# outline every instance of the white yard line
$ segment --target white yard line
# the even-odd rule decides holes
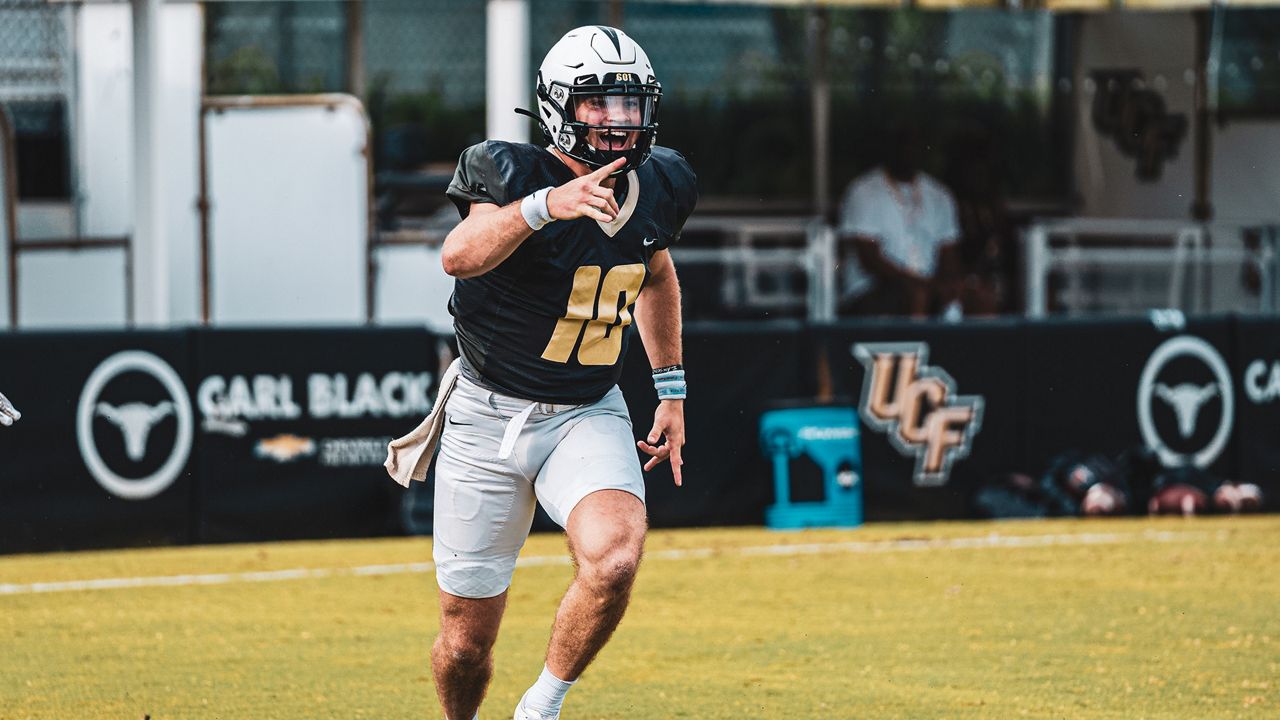
[[[953,549],[988,549],[1060,546],[1108,545],[1144,542],[1163,543],[1220,540],[1228,536],[1225,531],[1148,531],[1138,532],[1011,536],[994,533],[980,536],[943,539],[906,539],[735,547],[661,550],[646,553],[646,558],[652,560],[679,560],[721,557],[779,557],[820,554],[851,553],[855,554]],[[345,568],[300,568],[269,571],[106,578],[23,584],[0,584],[0,595],[11,595],[147,587],[215,585],[353,576],[375,576],[430,573],[434,571],[434,562],[370,565]],[[533,567],[570,564],[567,555],[522,557],[517,562],[517,567]]]

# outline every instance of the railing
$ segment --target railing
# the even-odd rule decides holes
[[[1280,312],[1280,220],[1236,224],[1220,223],[1202,224],[1162,220],[1075,218],[1036,221],[1024,230],[1025,316],[1043,317],[1054,312],[1070,315],[1113,315],[1159,308],[1178,309],[1188,313],[1239,310],[1269,313]],[[813,217],[798,215],[763,217],[694,214],[684,227],[685,239],[670,250],[678,266],[714,266],[722,269],[715,291],[723,307],[794,314],[799,308],[811,322],[831,322],[837,317],[839,240],[837,230]],[[375,234],[374,247],[406,246],[438,247],[456,221],[451,211]],[[1214,275],[1214,270],[1233,264],[1253,267],[1258,284],[1248,297],[1249,307],[1225,307],[1228,300],[1241,300],[1240,288]],[[1090,282],[1100,274],[1109,275],[1110,283]],[[803,274],[803,287],[792,279]]]
[[[805,310],[807,318],[814,321],[828,321],[835,318],[836,293],[835,278],[835,235],[832,229],[807,216],[751,217],[696,215],[689,219],[684,228],[685,235],[716,236],[716,246],[695,245],[687,242],[677,243],[670,252],[678,265],[716,265],[726,269],[719,292],[721,301],[727,306],[752,309]],[[417,246],[425,249],[438,248],[457,221],[450,207],[434,216],[414,219],[400,217],[395,230],[381,230],[375,233],[371,245],[374,250],[398,246]],[[784,276],[796,270],[802,271],[806,277],[804,289],[793,288]],[[381,278],[375,269],[373,277],[376,284]]]
[[[672,256],[678,265],[699,264],[717,264],[727,269],[720,290],[722,300],[728,305],[756,309],[784,309],[805,308],[807,317],[816,322],[833,320],[836,301],[835,272],[835,235],[831,228],[808,216],[763,217],[695,216],[686,223],[684,232],[688,234],[716,234],[723,238],[723,244],[717,247],[694,247],[679,243],[671,249]],[[792,288],[785,275],[797,269],[806,273],[806,283],[803,291]],[[773,242],[783,241],[783,245],[764,247],[757,244],[766,239]]]
[[[1041,317],[1055,311],[1069,315],[1104,314],[1164,307],[1193,312],[1237,310],[1276,313],[1277,241],[1280,231],[1276,221],[1237,224],[1223,223],[1204,224],[1162,220],[1071,218],[1035,222],[1024,231],[1024,277],[1026,316]],[[1251,268],[1256,278],[1256,303],[1242,297],[1240,284],[1224,281],[1214,269],[1233,265]],[[1156,280],[1156,288],[1142,285],[1144,278]]]

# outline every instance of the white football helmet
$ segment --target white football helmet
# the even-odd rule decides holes
[[[657,136],[657,116],[661,90],[647,55],[639,45],[622,31],[607,26],[585,26],[567,32],[548,52],[538,72],[536,92],[538,112],[536,118],[549,142],[567,155],[594,168],[606,165],[620,157],[626,157],[628,161],[615,175],[641,167],[649,158]]]

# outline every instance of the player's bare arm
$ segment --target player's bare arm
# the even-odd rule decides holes
[[[668,251],[663,250],[654,254],[650,264],[651,278],[636,300],[634,310],[637,326],[653,368],[663,368],[682,364],[680,290],[674,264]],[[685,442],[683,399],[660,400],[655,412],[653,426],[645,440],[639,441],[636,445],[650,457],[644,466],[646,472],[664,461],[670,460],[675,484],[682,485],[682,466],[681,449]]]
[[[446,273],[457,278],[468,278],[480,275],[501,263],[526,239],[532,234],[532,230],[521,213],[519,203],[513,203],[503,207],[489,203],[471,203],[469,215],[453,229],[446,238],[442,251],[442,264]]]
[[[471,203],[469,214],[447,236],[443,247],[442,262],[445,272],[454,277],[466,279],[484,274],[508,258],[533,231],[522,211],[520,202],[513,202],[503,207],[490,203]],[[612,163],[553,189],[546,196],[547,209],[552,220],[569,220],[586,216],[602,222],[612,222],[618,211],[611,184],[610,173],[625,165],[626,158],[620,158]]]

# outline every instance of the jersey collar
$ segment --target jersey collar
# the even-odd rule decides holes
[[[637,172],[633,170],[628,172],[626,176],[627,184],[626,196],[618,214],[612,222],[607,223],[595,221],[607,236],[614,237],[630,219],[634,212],[637,205],[640,192],[640,186]]]

